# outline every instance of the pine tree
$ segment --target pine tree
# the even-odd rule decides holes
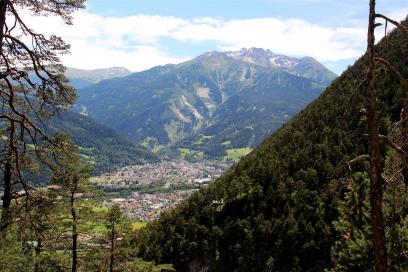
[[[45,16],[52,15],[61,17],[68,24],[72,24],[71,12],[84,7],[84,0],[2,0],[0,3],[0,122],[2,126],[0,148],[2,153],[1,162],[3,173],[3,203],[0,229],[5,231],[11,222],[11,203],[17,187],[23,189],[27,195],[33,190],[32,186],[28,183],[24,172],[28,170],[33,161],[41,160],[43,164],[48,165],[49,157],[42,153],[41,145],[49,139],[48,135],[42,130],[40,124],[42,119],[47,118],[57,109],[66,107],[72,104],[75,98],[75,90],[66,84],[68,80],[63,76],[64,68],[60,63],[59,55],[69,53],[69,47],[62,39],[54,35],[48,37],[35,31],[22,19],[21,10],[29,10],[33,16]]]
[[[89,176],[90,170],[89,166],[83,163],[79,154],[79,149],[71,143],[70,138],[65,135],[58,135],[57,140],[59,144],[59,151],[56,160],[58,168],[54,171],[52,179],[54,184],[60,185],[62,188],[60,192],[62,197],[66,199],[68,203],[71,223],[72,253],[72,260],[71,271],[76,272],[78,269],[78,242],[79,232],[78,228],[79,222],[79,213],[80,207],[78,203],[81,196],[88,191],[87,183]]]
[[[339,218],[334,224],[337,234],[337,239],[333,251],[333,255],[335,266],[334,271],[371,271],[375,268],[372,256],[373,250],[371,241],[372,233],[370,226],[370,217],[369,188],[369,180],[366,173],[359,172],[354,174],[352,179],[348,182],[344,200],[340,202],[338,206]]]
[[[109,210],[108,215],[107,213],[106,226],[108,231],[109,243],[110,241],[109,248],[109,253],[110,257],[109,266],[109,270],[110,272],[114,271],[115,251],[115,241],[117,238],[119,224],[122,220],[123,215],[121,210],[119,206],[117,205],[113,205]]]

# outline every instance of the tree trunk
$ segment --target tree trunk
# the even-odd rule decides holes
[[[375,54],[374,50],[375,38],[374,34],[375,26],[375,0],[370,0],[370,8],[367,41],[367,52],[369,64],[368,69],[367,88],[368,86],[368,121],[369,143],[370,167],[369,165],[370,187],[371,223],[373,235],[374,260],[376,269],[377,272],[383,272],[387,271],[387,255],[385,241],[385,235],[383,213],[382,207],[383,197],[383,192],[382,187],[383,183],[382,172],[384,163],[381,152],[381,141],[379,137],[378,103],[375,88],[375,79],[374,70],[375,66],[374,55]]]
[[[38,238],[37,244],[35,248],[35,253],[37,257],[40,256],[41,252],[42,245],[42,241],[41,238]]]
[[[115,222],[112,222],[113,226],[112,224],[111,236],[111,240],[110,257],[110,267],[109,271],[112,272],[113,272],[114,256],[114,249],[115,233]]]
[[[11,122],[10,127],[9,144],[7,157],[6,159],[3,180],[4,184],[3,189],[3,196],[2,209],[1,218],[0,231],[3,232],[7,229],[11,222],[11,212],[10,207],[11,209],[12,193],[12,162],[13,152],[12,147],[14,146],[15,130],[15,126],[14,122]]]
[[[72,272],[76,272],[77,270],[77,242],[78,238],[77,227],[77,220],[76,211],[74,205],[74,193],[72,193],[71,196],[71,213],[73,222],[72,227]]]
[[[6,14],[7,10],[8,0],[1,0],[0,7],[0,40],[1,52],[2,50],[2,44],[3,40],[4,28],[6,20]]]
[[[1,233],[6,230],[10,223],[11,217],[10,211],[11,199],[11,164],[10,159],[12,155],[11,147],[9,149],[7,159],[5,164],[4,175],[3,198],[1,217],[0,228]],[[5,28],[6,16],[8,1],[2,1],[0,3],[0,52],[3,53],[3,45],[2,47],[3,40],[3,36]]]
[[[11,220],[11,213],[10,209],[12,196],[11,198],[11,165],[10,161],[7,161],[5,166],[4,177],[3,201],[2,205],[1,222],[0,231],[2,232],[6,230],[10,224]]]

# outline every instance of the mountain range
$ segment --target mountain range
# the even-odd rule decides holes
[[[224,158],[238,152],[248,152],[287,121],[321,93],[325,86],[337,76],[312,58],[307,57],[300,59],[274,54],[268,50],[256,48],[243,49],[239,51],[227,52],[209,52],[181,64],[160,66],[142,72],[134,73],[124,77],[106,80],[79,90],[79,98],[75,110],[89,116],[104,124],[113,128],[130,138],[156,151],[169,152],[176,156],[183,154],[194,158]]]

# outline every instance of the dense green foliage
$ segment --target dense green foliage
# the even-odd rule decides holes
[[[338,236],[334,248],[336,263],[336,267],[331,271],[366,271],[370,270],[374,271],[372,236],[372,232],[370,227],[369,194],[369,180],[366,173],[356,173],[347,185],[347,189],[344,199],[338,205],[339,218],[334,223]],[[395,178],[394,172],[392,178],[386,174],[387,182],[384,187],[385,189],[384,214],[387,221],[386,226],[386,234],[390,271],[405,271],[408,265],[405,255],[408,249],[408,244],[406,239],[408,236],[407,228],[408,220],[408,188],[404,183],[403,179]],[[388,160],[393,156],[387,156]]]
[[[27,210],[23,210],[19,215],[20,220],[15,222],[7,232],[0,234],[0,272],[36,272],[40,271],[55,272],[70,272],[72,263],[71,232],[71,225],[69,216],[70,210],[66,201],[55,200],[55,192],[43,192],[43,199]],[[113,222],[110,217],[111,211],[105,207],[101,207],[99,202],[78,199],[78,229],[80,234],[78,241],[78,271],[109,271],[110,247],[110,234],[109,223],[106,227],[105,222]],[[136,258],[129,254],[129,239],[132,228],[129,220],[124,218],[116,226],[117,234],[114,251],[115,255],[114,271],[138,272],[143,271],[148,272],[175,271],[171,265],[167,264],[157,265],[153,262]]]
[[[245,50],[245,55],[238,59],[232,57],[227,53],[213,52],[204,54],[190,61],[176,65],[169,65],[157,67],[122,78],[107,80],[79,91],[77,110],[88,112],[89,116],[116,129],[131,138],[152,148],[157,147],[171,146],[174,156],[180,155],[178,148],[187,148],[195,152],[202,152],[204,158],[218,158],[226,156],[228,149],[254,147],[298,112],[321,93],[324,87],[336,76],[310,57],[299,60],[299,65],[292,69],[264,64],[272,53],[259,49]],[[251,56],[251,61],[243,59]],[[168,148],[161,151],[168,152]]]
[[[369,241],[370,231],[367,223],[366,174],[354,174],[348,168],[347,162],[359,155],[367,153],[367,142],[363,91],[357,91],[365,72],[364,56],[332,83],[320,97],[242,160],[210,187],[197,192],[173,211],[164,213],[160,219],[150,224],[134,238],[134,250],[143,258],[175,264],[177,271],[322,271],[326,268],[334,268],[339,271],[370,271],[373,267]],[[396,271],[406,271],[407,233],[407,223],[406,196],[391,191],[406,192],[406,182],[399,183],[397,189],[392,186],[385,186],[387,200],[387,231],[390,255]],[[376,73],[378,94],[381,105],[381,132],[387,135],[391,124],[398,119],[403,100],[403,93],[396,79],[383,69],[378,69]],[[377,46],[376,50],[398,68],[404,76],[408,78],[408,43],[405,35],[395,30]],[[353,165],[354,172],[364,172],[363,162]],[[359,191],[358,204],[350,194],[353,190]],[[350,213],[349,209],[361,209],[355,213]],[[384,155],[388,152],[384,147]]]
[[[93,174],[98,174],[115,170],[120,167],[148,162],[158,161],[158,157],[142,146],[139,145],[119,134],[114,130],[98,123],[89,117],[68,111],[57,113],[51,120],[47,120],[46,125],[47,129],[52,133],[59,132],[64,132],[72,135],[73,141],[76,145],[80,146],[80,150],[83,158],[91,164],[93,170]]]

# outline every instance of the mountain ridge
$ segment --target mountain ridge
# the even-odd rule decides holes
[[[137,144],[121,135],[113,129],[99,123],[89,117],[70,111],[57,112],[51,119],[45,121],[43,126],[51,135],[57,132],[69,133],[72,137],[74,144],[78,145],[83,158],[91,165],[93,175],[109,172],[125,166],[159,161],[158,157],[145,148]]]
[[[227,55],[240,60],[261,65],[265,67],[270,67],[279,68],[294,75],[298,75],[312,79],[319,83],[327,84],[337,77],[337,75],[318,62],[317,60],[312,57],[295,58],[280,54],[274,54],[269,49],[265,50],[260,48],[251,47],[253,48],[244,48],[238,51],[231,51],[225,52]],[[316,74],[322,74],[325,76],[316,77]]]

